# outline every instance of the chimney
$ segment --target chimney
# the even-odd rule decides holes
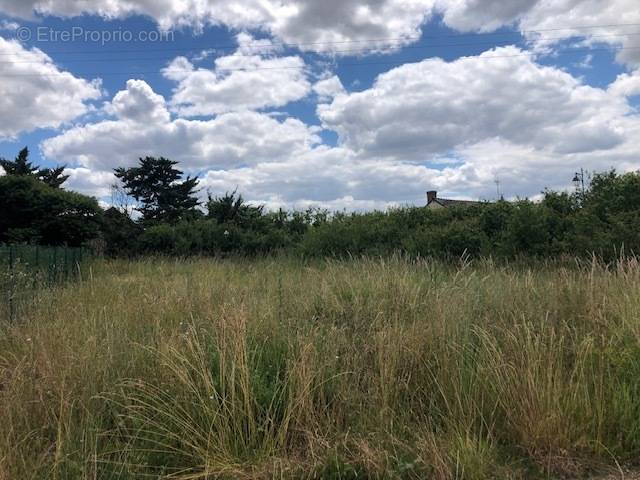
[[[427,198],[428,204],[429,204],[436,200],[437,196],[437,191],[427,191]]]

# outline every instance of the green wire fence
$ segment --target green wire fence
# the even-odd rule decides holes
[[[0,245],[0,291],[2,295],[0,302],[0,319],[6,318],[13,322],[20,311],[34,296],[38,289],[46,288],[59,283],[75,279],[82,276],[82,270],[83,266],[91,256],[89,251],[81,248],[33,246],[29,245]]]

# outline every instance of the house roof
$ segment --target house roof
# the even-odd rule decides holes
[[[482,205],[484,202],[476,201],[462,200],[452,199],[436,198],[431,201],[428,205],[432,203],[437,203],[444,207],[459,206],[467,206]]]

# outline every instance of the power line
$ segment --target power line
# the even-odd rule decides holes
[[[622,24],[609,24],[585,26],[563,27],[556,28],[523,30],[511,32],[490,32],[456,33],[447,34],[394,37],[385,37],[369,39],[334,41],[289,43],[283,42],[274,42],[270,40],[260,39],[255,40],[265,44],[256,46],[234,44],[206,45],[187,49],[181,48],[164,48],[136,50],[100,50],[99,53],[126,53],[159,51],[157,52],[176,51],[203,51],[209,49],[219,50],[245,48],[288,48],[305,50],[299,47],[310,46],[337,45],[359,43],[379,43],[384,42],[388,43],[412,41],[423,39],[434,39],[458,37],[465,37],[518,35],[549,32],[583,30],[605,28],[638,27],[640,23],[624,23]],[[97,52],[84,51],[61,50],[57,51],[50,51],[49,54],[93,54]],[[0,53],[0,55],[17,55],[12,53]],[[620,37],[628,34],[612,34]],[[556,39],[564,39],[568,37],[564,36]],[[332,53],[331,49],[324,53]]]
[[[494,46],[498,47],[527,43],[527,40],[522,39],[515,42],[511,42],[507,40],[500,42],[471,42],[450,44],[410,45],[402,46],[403,49],[420,50],[442,48],[468,47],[483,46]],[[97,63],[127,60],[144,61],[169,60],[176,57],[173,56],[169,57],[162,56],[163,57],[143,57],[122,59],[122,58],[75,59],[73,60],[66,60],[76,63]],[[0,61],[0,65],[5,64],[49,64],[46,60],[23,60],[13,61]],[[332,53],[372,53],[370,54],[383,53],[378,50],[369,48],[365,49],[352,49],[335,51]],[[593,36],[590,38],[607,38],[625,36],[640,36],[640,32],[635,32],[626,34]],[[244,54],[234,53],[226,57],[237,58],[254,57],[261,54],[257,52],[252,54]],[[539,39],[541,41],[563,40],[564,37],[547,37]],[[284,57],[275,57],[279,59]]]
[[[147,71],[91,72],[74,72],[73,76],[101,76],[124,75],[154,75],[178,73],[190,73],[194,70],[164,69],[160,71]],[[398,66],[416,63],[432,58],[440,58],[438,57],[428,57],[421,60],[412,59],[408,59],[393,61],[342,63],[338,65],[339,68],[348,67],[372,66],[377,65]],[[612,52],[636,50],[640,50],[640,47],[621,47],[619,48],[612,47],[599,49],[593,48],[567,49],[568,50],[554,52],[555,55],[561,55],[577,53],[587,53],[601,51]],[[244,71],[248,72],[274,70],[301,70],[305,66],[292,66],[290,67],[267,67],[245,68],[218,68],[217,71],[224,72]],[[488,60],[509,58],[538,56],[541,53],[535,52],[508,55],[499,55],[475,56],[473,60]],[[48,74],[37,73],[29,74],[0,74],[0,78],[13,77],[51,77],[69,75],[71,72],[59,72]],[[471,58],[469,57],[459,57],[462,58]]]

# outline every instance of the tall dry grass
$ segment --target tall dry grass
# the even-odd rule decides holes
[[[14,323],[3,320],[0,331],[0,479],[255,478],[423,478],[450,479],[587,477],[594,472],[631,466],[640,456],[640,264],[632,258],[607,266],[596,262],[505,266],[488,260],[454,265],[399,259],[303,263],[289,259],[108,262],[95,264],[81,282],[38,292]]]

